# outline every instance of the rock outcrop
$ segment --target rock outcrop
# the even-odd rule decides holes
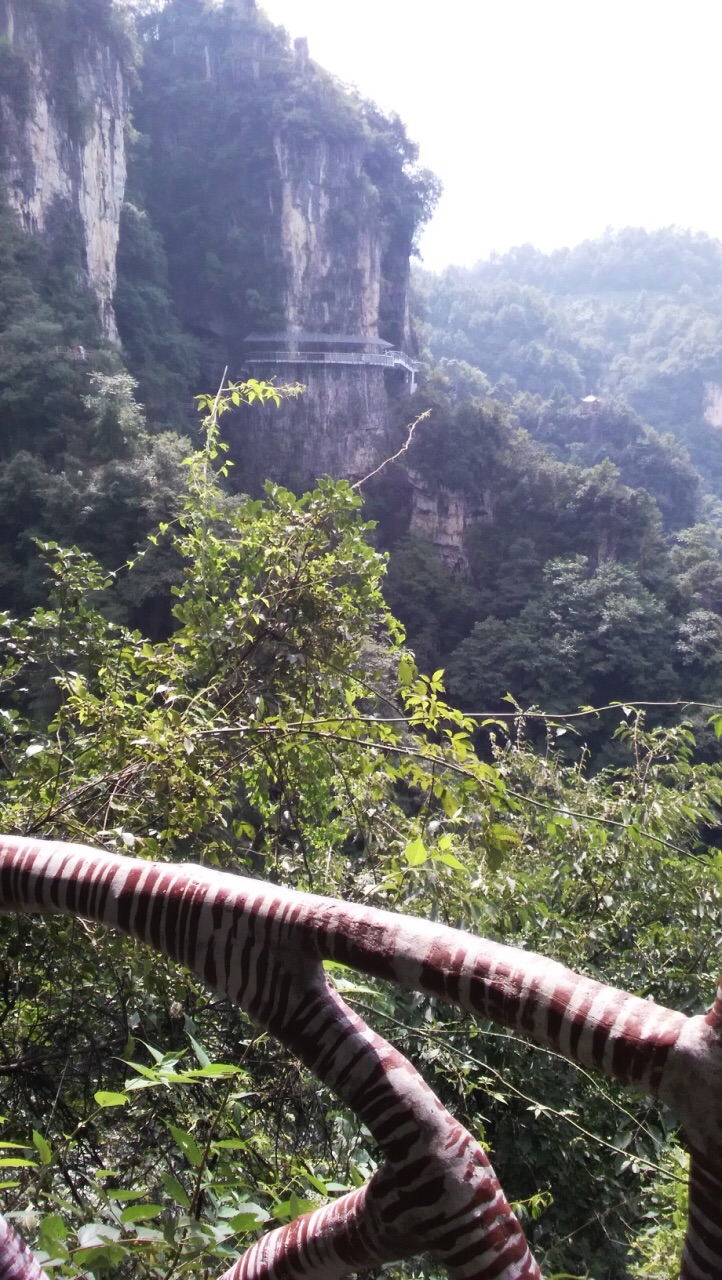
[[[311,59],[305,39],[292,43],[249,3],[233,0],[211,9],[193,0],[169,0],[147,42],[135,123],[148,140],[149,162],[143,172],[150,216],[165,241],[174,296],[182,322],[202,344],[206,384],[215,386],[226,363],[231,375],[304,383],[306,394],[275,411],[264,408],[226,420],[240,483],[255,489],[258,476],[303,486],[322,473],[357,479],[394,450],[394,402],[411,384],[411,371],[383,360],[323,360],[273,361],[258,359],[245,340],[250,336],[295,334],[328,336],[331,356],[364,339],[413,354],[408,319],[409,258],[424,201],[414,163],[415,152],[400,124],[344,88]],[[186,245],[189,228],[199,252],[191,256]]]
[[[707,381],[705,385],[704,417],[707,423],[714,428],[718,429],[722,429],[722,386],[717,383]]]
[[[307,144],[277,136],[274,144],[280,182],[280,249],[284,266],[283,312],[286,330],[329,335],[329,350],[334,349],[333,335],[376,339],[390,333],[408,336],[406,293],[408,252],[396,262],[389,260],[376,194],[364,171],[365,144],[319,139]],[[275,377],[276,382],[300,382],[306,387],[303,397],[287,402],[275,413],[262,408],[253,414],[252,430],[236,443],[236,453],[245,473],[258,480],[264,476],[301,486],[324,474],[357,480],[395,450],[392,407],[405,388],[404,373],[371,365],[286,363],[275,366],[254,362],[252,356],[247,367],[257,377]],[[399,306],[392,316],[382,314],[383,293],[392,277]]]
[[[210,7],[199,0],[170,0],[143,32],[144,59],[132,112],[143,140],[140,177],[132,188],[165,243],[170,291],[181,324],[199,343],[203,387],[215,386],[225,365],[231,377],[251,376],[306,384],[305,397],[285,402],[277,413],[259,409],[231,428],[240,484],[251,487],[259,476],[304,486],[321,473],[358,479],[395,450],[394,405],[413,383],[411,366],[390,362],[392,348],[414,353],[408,318],[409,257],[424,203],[423,182],[414,172],[415,151],[397,118],[387,118],[312,62],[304,39],[293,44],[248,0],[228,0]],[[76,265],[97,296],[104,334],[118,340],[113,306],[121,208],[127,183],[124,132],[130,109],[120,6],[105,0],[0,0],[0,165],[7,199],[28,234],[53,236],[61,227],[72,232]],[[300,331],[375,343],[380,359],[367,350],[357,361],[253,363],[245,338],[258,332]]]
[[[466,547],[466,535],[468,530],[479,523],[485,514],[478,501],[471,503],[465,494],[439,486],[432,486],[417,472],[409,470],[408,475],[411,486],[411,514],[409,531],[411,535],[425,540],[433,545],[444,562],[453,571],[465,574],[468,569],[468,559]]]
[[[287,328],[378,337],[381,288],[381,248],[378,220],[373,216],[363,178],[363,144],[345,144],[322,139],[301,147],[278,137],[275,147],[281,186],[281,248],[286,270],[284,309]]]
[[[97,295],[104,334],[114,341],[117,337],[112,304],[116,278],[116,259],[120,213],[126,178],[124,131],[127,115],[127,93],[121,58],[103,34],[86,24],[76,39],[63,41],[62,53],[70,53],[70,64],[62,57],[42,10],[30,0],[0,0],[0,131],[3,179],[7,198],[28,233],[52,232],[58,213],[75,218],[82,245],[82,259],[87,281]]]

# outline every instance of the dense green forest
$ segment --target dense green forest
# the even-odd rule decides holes
[[[78,224],[63,206],[43,236],[26,236],[0,192],[0,765],[3,829],[87,842],[149,858],[191,859],[447,922],[534,950],[690,1013],[711,1002],[721,955],[718,732],[722,685],[722,433],[708,413],[722,374],[722,245],[688,232],[627,230],[547,256],[527,246],[471,269],[414,273],[411,323],[423,367],[416,397],[396,403],[397,431],[429,409],[404,458],[361,493],[338,477],[298,496],[277,485],[248,496],[242,475],[224,466],[224,446],[256,395],[272,414],[277,392],[238,386],[243,335],[282,324],[273,149],[279,134],[304,156],[323,138],[360,151],[357,195],[337,229],[341,256],[368,201],[384,232],[380,327],[394,343],[391,262],[407,256],[438,192],[401,125],[315,67],[301,73],[286,36],[250,7],[178,0],[119,9],[108,0],[62,0],[66,32],[89,29],[116,44],[132,83],[128,184],[121,222],[115,306],[121,345],[108,341],[84,273]],[[378,1155],[353,1118],[242,1017],[174,967],[68,921],[0,920],[0,1196],[55,1276],[148,1278],[220,1273],[265,1224],[283,1222],[369,1177]],[[448,1107],[487,1143],[545,1272],[592,1280],[673,1279],[684,1217],[684,1151],[669,1115],[486,1026],[339,971],[338,982],[423,1071]],[[415,508],[417,493],[464,515],[454,545],[441,550]],[[0,93],[22,103],[25,71],[0,43]],[[231,381],[202,430],[193,397],[215,391],[228,365]],[[67,85],[69,130],[79,107]],[[215,49],[210,93],[205,45]],[[394,1274],[429,1275],[422,1262]]]
[[[505,692],[552,710],[634,696],[659,701],[683,698],[713,700],[719,696],[720,618],[715,583],[719,581],[719,429],[706,415],[722,366],[722,250],[715,240],[674,230],[652,233],[630,230],[546,256],[528,247],[468,270],[450,268],[437,278],[418,269],[415,282],[418,325],[431,371],[418,403],[433,410],[430,423],[416,439],[409,461],[443,506],[451,495],[460,500],[467,521],[454,573],[423,540],[423,525],[394,543],[389,576],[390,601],[405,623],[422,663],[447,666],[451,689],[468,709],[499,709]]]
[[[528,245],[466,271],[452,267],[436,280],[420,272],[417,285],[425,310],[429,348],[434,357],[464,360],[488,374],[497,395],[510,404],[533,433],[557,446],[571,445],[571,438],[550,436],[545,404],[552,398],[558,407],[592,393],[607,402],[623,401],[658,432],[671,432],[686,448],[715,493],[721,488],[722,468],[718,429],[704,417],[709,387],[722,379],[722,249],[718,241],[672,228],[653,233],[631,228],[545,256]]]

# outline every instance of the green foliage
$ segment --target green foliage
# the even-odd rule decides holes
[[[467,584],[449,572],[438,556],[432,544],[420,538],[406,538],[397,544],[391,556],[385,586],[385,596],[393,612],[402,619],[409,636],[413,637],[414,654],[422,670],[432,670],[439,656],[450,652],[465,638],[475,622],[474,595]]]
[[[646,490],[658,504],[666,528],[674,530],[694,524],[698,514],[700,499],[700,476],[691,463],[686,450],[669,434],[662,436],[642,423],[636,414],[619,401],[604,401],[591,413],[585,413],[584,407],[570,397],[560,397],[544,402],[538,397],[519,395],[513,401],[514,415],[535,440],[540,440],[556,457],[585,466],[593,466],[608,460],[616,465],[625,484],[633,488]]]
[[[719,700],[720,548],[714,507],[709,521],[665,538],[660,510],[645,488],[628,486],[609,457],[590,466],[561,461],[544,443],[515,427],[515,416],[477,389],[464,366],[448,362],[428,379],[419,396],[432,415],[409,449],[409,462],[425,491],[412,538],[395,541],[386,593],[424,667],[448,664],[450,688],[459,706],[498,711],[507,692],[523,703],[557,711],[619,699],[669,701],[678,697]],[[642,452],[633,418],[621,410],[588,417],[563,407],[555,418],[550,409],[548,419],[561,433],[564,423],[593,423],[600,445],[590,456],[604,455],[606,441],[619,446],[617,457],[634,441],[637,475],[651,476],[661,456],[653,439]],[[672,474],[665,463],[655,485],[674,526],[695,516],[697,480],[686,462],[679,457],[675,481],[664,487]],[[443,548],[446,565],[432,543]]]
[[[108,569],[118,566],[144,538],[149,528],[174,510],[183,481],[181,466],[188,442],[170,432],[148,435],[143,416],[133,396],[134,384],[128,373],[90,373],[85,369],[81,375],[87,392],[79,400],[80,422],[68,418],[64,448],[48,458],[19,448],[0,472],[0,529],[3,535],[3,549],[0,559],[0,598],[4,604],[22,608],[45,597],[46,590],[32,539],[47,539],[52,530],[69,540],[93,549]],[[164,612],[163,583],[167,589],[175,577],[172,557],[158,552],[132,583],[124,580],[115,595],[114,606],[150,618]]]
[[[722,253],[718,240],[670,228],[655,232],[629,228],[546,256],[527,245],[466,270],[451,267],[439,277],[419,275],[417,297],[427,323],[426,336],[434,357],[459,358],[485,371],[499,396],[520,401],[523,424],[535,433],[534,419],[538,418],[540,435],[566,451],[575,443],[588,464],[599,460],[592,452],[606,447],[628,483],[648,486],[669,519],[688,524],[669,497],[669,490],[692,482],[684,454],[668,440],[661,441],[629,413],[629,406],[648,424],[689,448],[692,460],[717,493],[722,482],[722,456],[718,430],[704,418],[708,384],[722,381],[722,321],[719,306]],[[601,397],[602,422],[579,414],[580,398],[591,392]],[[614,439],[620,415],[626,420],[627,444]]]
[[[187,450],[187,442],[165,430],[150,434],[135,396],[135,382],[123,371],[118,354],[102,339],[95,298],[83,283],[81,238],[73,213],[61,202],[50,212],[45,236],[27,237],[4,202],[0,209],[0,607],[23,611],[45,597],[45,587],[31,539],[54,537],[84,546],[112,569],[127,558],[153,525],[171,512],[182,483],[181,461]],[[166,609],[161,592],[172,580],[172,564],[160,556],[143,586],[140,577],[123,598],[124,607],[158,626]],[[187,347],[178,339],[176,366]],[[159,351],[163,332],[158,325],[155,349]],[[164,414],[155,415],[162,428]]]
[[[192,850],[214,864],[239,866],[293,883],[436,911],[441,893],[451,911],[468,874],[454,851],[463,814],[486,793],[504,807],[503,787],[496,775],[469,755],[468,726],[443,704],[439,674],[427,682],[405,658],[395,678],[391,656],[375,657],[381,637],[398,635],[378,590],[384,560],[368,546],[359,517],[360,499],[347,484],[327,482],[301,498],[269,485],[266,503],[228,499],[217,487],[214,465],[222,465],[217,418],[235,402],[279,398],[273,387],[253,383],[231,386],[212,403],[205,449],[188,460],[186,496],[181,516],[150,541],[170,540],[181,565],[171,638],[154,643],[109,619],[110,578],[87,554],[44,544],[53,583],[51,602],[22,623],[4,619],[2,758],[4,826],[96,842],[143,856],[184,857]],[[250,1063],[211,1071],[190,1073],[178,1066],[186,1042],[177,1023],[181,1011],[196,1020],[224,1063],[248,1030],[235,1012],[216,1016],[193,981],[140,951],[131,963],[118,943],[89,930],[78,935],[67,921],[2,921],[3,945],[8,964],[24,973],[23,990],[8,990],[6,1053],[18,1060],[2,1107],[14,1116],[10,1142],[24,1144],[22,1115],[35,1156],[15,1157],[6,1190],[33,1197],[42,1250],[58,1259],[59,1274],[78,1275],[83,1267],[135,1266],[151,1276],[182,1271],[191,1259],[232,1256],[247,1231],[271,1216],[283,1221],[304,1211],[310,1197],[333,1195],[367,1175],[370,1157],[354,1125],[331,1108],[325,1121],[293,1070],[280,1066],[276,1051],[250,1041]],[[38,1127],[46,1087],[77,1054],[78,1070],[68,1077],[54,1118]],[[378,664],[404,691],[408,728],[370,682]],[[301,1163],[295,1152],[321,1123],[327,1154]],[[148,1066],[137,1038],[171,1041]],[[479,853],[499,847],[500,831],[487,821],[480,836]],[[68,1163],[81,1174],[72,1205],[62,1189]],[[403,742],[416,726],[433,731],[437,742]],[[446,816],[443,831],[426,830],[429,806]],[[92,409],[99,422],[110,387],[100,385]],[[172,1092],[137,1093],[152,1085],[173,1086]],[[269,1126],[267,1107],[278,1110],[278,1124]],[[29,1063],[41,1060],[46,1064],[38,1078]]]
[[[494,760],[512,797],[520,797],[521,807],[514,829],[519,841],[508,848],[503,869],[478,924],[479,931],[558,958],[630,991],[642,992],[688,1013],[706,1007],[715,985],[720,951],[719,907],[722,867],[717,851],[705,851],[698,835],[706,822],[715,822],[722,791],[719,766],[693,766],[694,739],[685,725],[647,731],[643,716],[626,707],[616,739],[623,752],[619,766],[593,774],[564,764],[557,748],[576,722],[549,723],[546,753],[526,751],[527,721],[518,721],[519,737],[499,738]],[[501,1075],[505,1105],[498,1113],[494,1139],[503,1178],[530,1161],[547,1169],[546,1181],[555,1201],[540,1221],[543,1270],[626,1278],[625,1232],[615,1225],[617,1214],[640,1223],[643,1257],[680,1249],[682,1224],[677,1202],[679,1169],[667,1115],[652,1106],[637,1108],[630,1096],[597,1084],[555,1058],[493,1036],[483,1056]],[[591,1129],[614,1149],[584,1146],[582,1130]],[[573,1202],[589,1208],[582,1228]],[[650,1194],[656,1168],[665,1180]],[[516,1174],[515,1186],[529,1187],[522,1174]],[[529,1111],[538,1118],[530,1132]]]
[[[674,1178],[651,1186],[649,1193],[650,1204],[647,1213],[647,1223],[634,1242],[630,1275],[637,1280],[677,1280],[681,1263],[682,1245],[688,1212],[688,1193],[686,1183],[689,1161],[688,1155],[683,1149],[673,1146],[665,1156],[664,1167],[673,1173]]]
[[[160,237],[151,227],[147,214],[127,201],[122,207],[117,262],[118,282],[114,299],[114,307],[127,367],[138,382],[138,393],[154,429],[188,429],[191,401],[198,377],[198,350],[192,339],[182,331],[171,300],[166,258]]]
[[[513,690],[525,705],[543,705],[552,711],[585,704],[603,704],[615,698],[673,698],[677,692],[672,664],[670,621],[662,607],[641,584],[632,571],[614,562],[604,562],[592,571],[585,557],[552,560],[546,565],[544,588],[509,625],[493,617],[476,624],[472,633],[456,650],[449,664],[450,687],[466,706],[498,707],[506,692]]]
[[[408,455],[444,519],[459,496],[469,519],[460,572],[452,573],[421,536],[397,541],[385,590],[427,672],[420,675],[380,594],[384,567],[351,486],[326,480],[301,497],[268,485],[264,502],[229,497],[218,418],[233,406],[279,397],[266,383],[231,384],[209,399],[204,448],[182,464],[189,445],[167,428],[184,429],[199,368],[214,370],[252,328],[282,328],[284,277],[280,262],[280,146],[292,180],[307,178],[320,154],[354,157],[332,215],[337,251],[327,290],[345,289],[360,233],[377,226],[382,256],[381,333],[400,344],[408,253],[439,192],[400,124],[291,53],[286,38],[261,15],[186,0],[138,4],[145,62],[135,107],[130,198],[123,210],[115,305],[129,374],[101,339],[95,302],[83,285],[82,237],[70,210],[59,202],[44,238],[28,239],[0,207],[0,602],[22,617],[2,617],[0,748],[4,826],[161,858],[202,857],[217,865],[458,924],[541,952],[690,1012],[703,1008],[715,986],[720,948],[720,858],[710,841],[722,796],[718,766],[698,763],[689,726],[651,727],[630,709],[613,740],[600,716],[581,722],[531,715],[479,725],[444,703],[442,660],[458,705],[500,713],[506,694],[548,708],[680,695],[719,700],[722,617],[720,518],[679,440],[716,486],[722,473],[719,440],[702,419],[706,381],[722,378],[718,297],[722,259],[714,242],[673,232],[627,232],[548,257],[526,248],[468,271],[418,279],[427,314],[423,336],[438,366],[421,394],[433,414]],[[359,1125],[243,1021],[162,960],[69,921],[2,920],[0,942],[9,975],[0,995],[3,1196],[56,1275],[162,1279],[226,1266],[265,1223],[286,1221],[370,1175],[376,1157]],[[488,1143],[547,1271],[621,1277],[670,1274],[684,1211],[678,1150],[668,1117],[505,1035],[336,971],[337,983],[421,1067],[448,1106]],[[27,0],[47,42],[52,94],[74,140],[82,140],[91,109],[68,74],[89,40],[110,43],[128,73],[135,57],[120,10],[108,0]],[[27,66],[0,41],[0,89],[20,117],[27,110]],[[593,416],[578,403],[590,389],[602,395]]]
[[[618,740],[631,765],[590,775],[563,762],[555,747],[564,726],[550,723],[546,755],[528,749],[523,717],[510,735],[487,723],[492,764],[481,763],[472,748],[473,725],[445,704],[441,671],[424,679],[406,652],[380,594],[384,560],[369,546],[358,495],[344,482],[326,482],[301,498],[269,485],[264,502],[229,498],[217,485],[227,467],[217,422],[235,402],[278,399],[275,387],[247,382],[207,398],[206,446],[188,460],[185,497],[177,520],[165,522],[127,574],[130,580],[164,540],[179,563],[172,634],[154,642],[112,620],[111,577],[85,554],[45,544],[53,596],[25,622],[3,620],[2,826],[162,858],[188,857],[457,924],[542,952],[690,1012],[710,998],[720,947],[721,858],[699,845],[700,828],[715,821],[722,790],[719,767],[692,764],[693,739],[685,727],[647,731],[641,716],[627,709]],[[58,1275],[169,1277],[228,1265],[265,1222],[284,1222],[367,1178],[376,1158],[357,1124],[232,1009],[215,1004],[189,976],[143,950],[67,920],[3,917],[0,940],[11,979],[2,992],[3,1055],[12,1070],[0,1076],[6,1202]],[[642,1258],[651,1258],[668,1228],[663,1182],[673,1148],[663,1115],[516,1041],[399,992],[356,981],[336,965],[339,987],[418,1063],[445,1102],[495,1148],[495,1159],[547,1269],[623,1277],[630,1222],[643,1224]],[[115,386],[99,383],[89,410],[98,425]],[[643,1184],[655,1174],[660,1218],[650,1222]],[[565,568],[572,594],[585,587],[582,565]],[[124,429],[142,430],[131,413]]]

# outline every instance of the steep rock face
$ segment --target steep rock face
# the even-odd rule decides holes
[[[468,568],[468,559],[465,544],[466,533],[470,527],[477,524],[484,514],[476,501],[473,505],[464,494],[439,486],[432,488],[419,473],[409,470],[408,474],[412,489],[411,517],[409,531],[411,535],[424,539],[435,547],[444,563],[454,570],[465,572]]]
[[[708,424],[713,427],[718,429],[722,429],[722,386],[714,382],[705,382],[705,391],[704,416]]]
[[[378,337],[381,290],[381,247],[378,220],[374,218],[362,169],[363,146],[322,139],[300,146],[277,137],[275,148],[281,185],[281,247],[286,271],[284,306],[286,326],[291,329],[357,334],[369,337]]]
[[[331,367],[321,369],[305,366],[284,365],[282,373],[283,380],[301,382],[306,390],[298,399],[286,400],[279,409],[267,404],[239,414],[231,438],[232,453],[249,489],[258,491],[266,478],[301,491],[323,474],[356,481],[366,475],[393,450],[389,425],[389,400],[385,379],[389,377],[382,369]]]
[[[278,137],[274,146],[280,181],[280,246],[284,268],[283,312],[285,329],[371,338],[394,336],[399,343],[408,329],[406,281],[409,248],[394,261],[384,244],[385,229],[379,217],[375,192],[364,171],[364,144],[321,138],[309,143]],[[391,407],[404,388],[403,375],[377,367],[303,364],[255,365],[251,362],[249,371],[260,377],[274,376],[276,382],[300,382],[306,387],[302,398],[286,401],[279,410],[258,409],[252,413],[250,428],[237,451],[245,475],[253,476],[255,485],[266,476],[302,487],[324,474],[358,480],[395,449]],[[383,316],[383,301],[392,281],[394,297]]]
[[[149,21],[135,123],[148,142],[139,184],[151,219],[164,238],[174,296],[183,323],[203,346],[204,386],[216,385],[226,364],[232,377],[274,378],[277,384],[300,380],[308,389],[302,399],[226,420],[238,462],[237,482],[251,488],[251,475],[304,484],[323,472],[356,479],[393,450],[392,407],[405,385],[403,373],[371,364],[269,363],[244,342],[249,335],[328,334],[328,350],[334,353],[333,335],[382,340],[409,349],[408,294],[409,260],[415,229],[425,209],[423,180],[414,171],[415,152],[400,123],[347,91],[310,59],[304,39],[294,45],[247,0],[230,0],[212,9],[200,0],[172,0]]]
[[[59,211],[76,219],[83,246],[83,263],[88,282],[97,295],[104,333],[113,340],[117,338],[112,302],[115,285],[119,221],[126,176],[124,126],[127,110],[127,93],[119,55],[88,27],[72,45],[72,65],[53,66],[47,45],[52,36],[43,26],[43,15],[27,0],[0,0],[0,34],[5,75],[0,78],[0,135],[2,139],[2,168],[7,197],[26,230],[34,235],[51,229]]]

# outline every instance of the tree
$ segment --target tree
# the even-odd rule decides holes
[[[507,692],[513,692],[525,705],[536,704],[553,711],[580,704],[601,705],[613,699],[652,700],[675,695],[676,680],[672,665],[676,637],[671,619],[661,603],[644,587],[631,569],[611,559],[593,568],[585,556],[553,559],[545,566],[543,589],[513,621],[503,623],[492,617],[478,623],[449,659],[449,686],[466,707],[496,707]]]

